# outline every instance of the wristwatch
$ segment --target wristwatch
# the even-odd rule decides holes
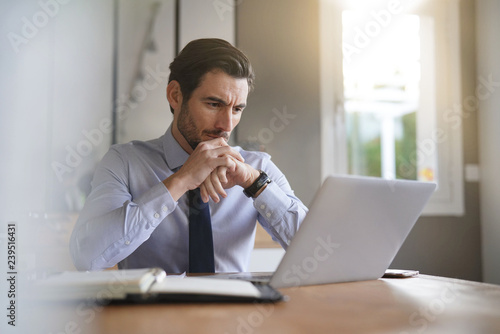
[[[272,182],[272,181],[269,177],[264,171],[260,170],[259,169],[260,174],[258,178],[255,180],[253,184],[243,190],[244,193],[247,197],[252,198],[250,197],[255,197],[255,195],[259,193],[260,190],[268,184]]]

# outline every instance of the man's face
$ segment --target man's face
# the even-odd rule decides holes
[[[209,72],[203,76],[200,85],[193,92],[189,100],[182,103],[177,119],[177,127],[180,133],[191,149],[190,151],[194,150],[198,144],[202,141],[210,140],[218,137],[222,137],[228,142],[231,133],[235,126],[239,123],[243,109],[246,105],[248,93],[248,84],[246,79],[242,78],[234,78],[222,71],[221,70]]]

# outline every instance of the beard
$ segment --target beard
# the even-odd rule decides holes
[[[194,119],[191,114],[188,106],[186,102],[181,105],[181,110],[179,114],[179,117],[177,125],[178,130],[193,150],[195,149],[200,142],[202,142],[201,136],[205,134],[224,138],[226,142],[229,140],[229,133],[224,131],[215,129],[213,130],[203,130],[200,135],[199,129],[196,125]]]

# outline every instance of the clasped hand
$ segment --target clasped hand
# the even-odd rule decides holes
[[[220,196],[227,197],[227,194],[225,190],[238,185],[244,188],[250,186],[260,173],[257,170],[245,163],[241,154],[229,146],[223,138],[218,138],[212,140],[201,142],[192,153],[183,166],[178,172],[179,176],[183,177],[188,180],[186,186],[188,190],[194,189],[200,186],[200,193],[203,201],[207,203],[210,197],[216,203],[220,201]]]

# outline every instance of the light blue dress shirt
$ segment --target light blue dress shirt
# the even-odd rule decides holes
[[[92,189],[73,231],[70,242],[70,250],[75,266],[80,270],[98,270],[111,267],[118,263],[120,268],[162,267],[167,273],[182,273],[188,270],[188,212],[187,193],[175,202],[162,181],[177,171],[182,166],[189,156],[175,140],[170,127],[161,138],[145,142],[135,141],[125,144],[113,145],[96,169],[92,183]],[[246,151],[235,146],[248,164],[267,173],[272,181],[256,199],[246,198],[241,187],[237,186],[226,190],[228,196],[218,203],[210,202],[214,246],[215,272],[236,272],[247,271],[255,236],[256,220],[260,223],[285,249],[298,229],[307,212],[307,208],[294,194],[287,180],[266,153]]]

